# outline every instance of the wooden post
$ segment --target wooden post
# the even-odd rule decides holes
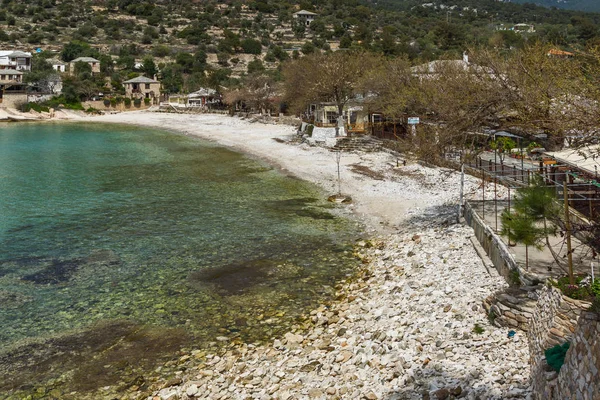
[[[457,223],[460,223],[460,218],[462,214],[463,201],[464,181],[464,163],[461,163],[461,174],[460,191],[459,204],[458,208]]]
[[[567,179],[565,178],[563,185],[564,202],[565,222],[566,235],[567,247],[568,268],[569,272],[569,281],[571,285],[575,284],[574,280],[573,265],[572,255],[571,240],[571,230],[569,206],[568,191]]]

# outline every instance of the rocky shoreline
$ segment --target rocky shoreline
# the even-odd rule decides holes
[[[380,241],[359,243],[358,255],[368,263],[356,280],[339,285],[337,303],[312,310],[306,323],[268,344],[259,346],[244,344],[232,345],[220,354],[189,354],[201,358],[200,365],[171,381],[149,398],[154,400],[195,399],[370,399],[448,399],[455,398],[478,399],[521,399],[530,397],[527,342],[522,332],[508,339],[508,329],[493,327],[483,311],[482,302],[488,295],[507,286],[502,277],[489,275],[470,242],[472,229],[451,222],[453,209],[449,208],[414,218],[399,232]]]
[[[399,168],[396,157],[386,153],[350,153],[343,156],[341,162],[342,190],[356,202],[345,207],[370,227],[370,234],[379,240],[360,242],[355,255],[363,260],[363,269],[353,278],[338,284],[335,302],[315,309],[286,334],[266,344],[243,344],[224,336],[215,338],[221,349],[209,354],[200,349],[178,354],[160,374],[170,380],[128,389],[123,398],[162,400],[189,399],[452,399],[531,399],[529,383],[529,356],[525,334],[521,332],[510,338],[508,329],[494,327],[481,306],[486,297],[509,286],[503,279],[487,269],[472,245],[473,229],[455,223],[460,178],[457,172],[410,163]],[[128,123],[176,130],[184,134],[202,137],[264,159],[297,177],[311,181],[328,190],[337,188],[335,163],[327,149],[285,143],[293,133],[289,127],[258,124],[222,116],[181,116],[139,112],[93,118],[98,122]],[[480,180],[466,176],[464,193],[481,197]],[[486,188],[486,199],[494,196],[493,188]]]

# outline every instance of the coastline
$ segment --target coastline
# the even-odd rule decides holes
[[[502,278],[489,275],[468,239],[473,235],[471,228],[454,224],[460,177],[452,171],[413,164],[396,168],[396,159],[388,153],[344,153],[340,162],[342,192],[355,200],[348,207],[376,239],[360,243],[356,255],[363,260],[365,267],[356,277],[337,286],[337,299],[334,304],[321,306],[284,336],[264,345],[226,345],[218,355],[193,351],[176,362],[180,369],[172,379],[154,384],[149,392],[134,386],[127,390],[127,398],[172,399],[208,398],[213,399],[267,399],[328,398],[349,399],[494,398],[528,398],[528,354],[525,335],[521,333],[509,340],[504,329],[491,326],[480,304],[488,295],[507,286]],[[78,122],[118,123],[152,127],[200,137],[264,160],[278,167],[285,173],[316,184],[332,194],[337,192],[337,166],[333,155],[326,149],[287,142],[295,133],[293,127],[255,123],[220,115],[186,115],[143,112],[132,112],[97,117],[77,118]],[[467,194],[477,188],[478,180],[467,176],[465,186]],[[475,333],[477,325],[484,331]]]

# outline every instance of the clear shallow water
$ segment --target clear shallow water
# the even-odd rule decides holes
[[[200,140],[159,131],[121,126],[69,124],[41,125],[8,124],[0,127],[0,327],[0,391],[33,390],[42,384],[49,390],[93,390],[95,385],[76,383],[92,376],[99,387],[118,382],[127,384],[127,367],[115,371],[110,364],[118,358],[130,359],[130,363],[151,368],[156,360],[169,358],[179,347],[201,347],[220,336],[249,341],[263,339],[284,329],[301,313],[333,293],[333,284],[353,268],[350,244],[356,225],[332,215],[322,193],[312,185],[283,175],[266,164]],[[104,350],[124,341],[130,343],[129,354],[120,349],[121,357],[109,354]]]

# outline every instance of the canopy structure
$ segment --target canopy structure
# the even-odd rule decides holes
[[[594,176],[597,176],[600,165],[600,145],[593,145],[578,149],[569,149],[553,152],[546,152],[543,154],[554,159],[559,163],[570,166]]]

